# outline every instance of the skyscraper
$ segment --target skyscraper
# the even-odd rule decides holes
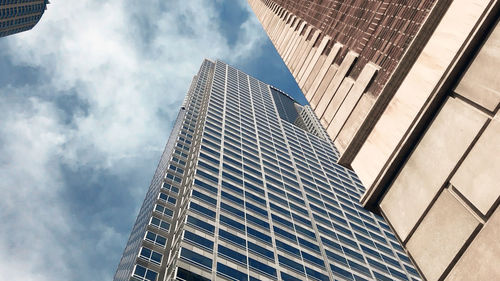
[[[0,38],[5,36],[32,29],[36,25],[42,16],[46,8],[46,5],[50,2],[47,0],[31,0],[27,1],[19,0],[0,0]]]
[[[368,191],[360,198],[363,206],[384,216],[424,277],[429,280],[500,280],[500,243],[494,242],[500,231],[500,140],[500,80],[497,70],[500,66],[500,2],[496,0],[447,1],[442,0],[407,1],[385,0],[293,0],[248,0],[251,6],[339,152],[338,163],[354,170]]]
[[[140,211],[115,276],[115,281],[144,280],[420,280],[419,276],[388,226],[382,218],[363,209],[358,202],[365,190],[354,172],[336,164],[338,153],[309,107],[300,105],[283,92],[252,77],[220,61],[205,60],[193,80]]]

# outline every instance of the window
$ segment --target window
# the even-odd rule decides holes
[[[262,198],[255,195],[249,192],[245,191],[245,195],[247,199],[249,199],[253,200],[258,203],[263,205],[267,204],[266,203],[265,199],[262,199]]]
[[[229,277],[229,279],[241,281],[247,281],[248,279],[248,275],[237,270],[227,266],[221,263],[217,263],[217,273],[218,273],[224,276]]]
[[[221,191],[221,194],[222,198],[227,199],[241,206],[243,206],[244,201],[238,197],[232,195],[224,191]]]
[[[160,192],[159,196],[157,197],[161,200],[170,204],[171,204],[175,205],[177,200],[176,199],[175,197],[169,196],[169,195],[162,192]]]
[[[196,190],[193,190],[192,193],[193,197],[196,197],[210,204],[215,205],[217,204],[217,200]]]
[[[347,261],[344,257],[340,255],[335,253],[328,250],[325,250],[326,254],[330,259],[334,261],[342,264],[346,266],[348,266]]]
[[[221,214],[219,218],[220,218],[220,222],[234,228],[243,232],[245,232],[245,225],[229,218]]]
[[[247,226],[247,233],[249,236],[253,236],[253,237],[258,239],[269,244],[273,243],[271,237],[260,232],[254,229]]]
[[[302,281],[302,279],[297,278],[291,275],[287,274],[283,272],[281,272],[281,279],[284,281]]]
[[[195,186],[202,188],[210,192],[217,194],[217,188],[214,187],[208,184],[197,179],[195,179],[195,183],[194,181]]]
[[[212,266],[212,261],[211,259],[197,253],[185,248],[181,248],[181,252],[180,254],[181,258],[200,266],[211,270]]]
[[[197,170],[196,173],[196,175],[198,175],[202,177],[215,183],[218,183],[218,178],[207,173],[200,170]]]
[[[170,190],[172,192],[177,193],[179,192],[179,188],[175,186],[174,186],[171,184],[164,182],[162,186],[163,189]]]
[[[247,209],[250,210],[251,210],[259,214],[264,216],[265,217],[269,216],[268,215],[267,211],[252,204],[248,202],[245,203]]]
[[[308,276],[309,277],[318,280],[325,281],[329,281],[330,279],[329,277],[321,273],[310,268],[306,267],[306,272]]]
[[[296,248],[292,246],[288,243],[283,242],[277,239],[275,240],[276,244],[276,247],[279,249],[287,252],[297,256],[300,256],[300,251]]]
[[[205,231],[206,231],[212,234],[214,233],[215,227],[212,225],[204,221],[203,221],[191,216],[188,216],[187,219],[187,223],[193,225],[193,226]]]
[[[283,256],[279,255],[278,254],[278,259],[281,266],[287,267],[293,270],[297,271],[301,273],[304,273],[304,269],[303,265],[296,262]]]
[[[158,273],[152,270],[151,270],[139,265],[136,265],[133,276],[136,277],[140,278],[140,280],[155,281],[156,281]]]
[[[150,223],[150,225],[152,225],[164,230],[167,231],[169,230],[170,224],[167,222],[162,220],[155,217],[152,217]]]
[[[173,215],[173,211],[158,204],[156,204],[155,207],[155,211],[159,212],[160,213],[169,217],[172,217]]]
[[[160,246],[165,247],[167,240],[165,237],[161,236],[150,231],[147,231],[145,236],[145,240],[149,241]]]
[[[359,272],[371,277],[370,270],[366,267],[359,264],[350,260],[348,260],[348,262],[351,268]]]
[[[296,228],[297,233],[301,233],[308,236],[309,237],[313,239],[316,239],[315,233],[304,228],[298,225],[295,225],[295,230]]]
[[[189,210],[193,210],[201,214],[209,217],[214,219],[215,217],[216,212],[200,205],[193,202],[192,203],[191,201]]]
[[[248,258],[249,263],[249,267],[257,271],[274,278],[277,278],[277,274],[276,269],[263,263],[258,261],[251,258]]]
[[[294,220],[302,223],[312,227],[312,226],[311,222],[307,219],[294,213],[292,213],[292,216]]]
[[[352,275],[353,274],[348,271],[340,267],[336,266],[332,264],[330,264],[332,271],[335,275],[339,275],[349,280],[354,280]]]
[[[283,237],[291,240],[295,242],[296,240],[296,236],[293,234],[289,233],[289,232],[282,229],[278,227],[274,226],[273,227],[275,234],[277,234]]]
[[[242,264],[246,266],[247,262],[247,257],[244,255],[240,253],[223,246],[219,244],[218,247],[218,255],[220,255],[228,259],[238,263]]]
[[[220,204],[221,209],[229,212],[233,214],[242,218],[244,218],[244,212],[227,204],[226,204],[223,202],[221,202],[221,206]]]
[[[210,240],[196,234],[187,230],[185,230],[184,235],[184,239],[187,241],[189,241],[201,247],[211,251],[213,250],[214,242]]]
[[[267,249],[249,241],[248,242],[248,247],[249,251],[251,251],[272,261],[274,261],[274,252]]]
[[[255,224],[261,227],[265,228],[269,230],[269,223],[260,219],[249,214],[246,214],[247,221],[251,223]]]
[[[320,253],[320,248],[316,245],[318,244],[313,243],[299,237],[298,236],[299,243],[300,245],[308,248],[318,253]]]
[[[312,255],[308,253],[303,251],[302,254],[303,259],[316,265],[320,267],[324,268],[325,265],[324,264],[323,260]]]
[[[243,194],[243,190],[230,183],[223,180],[222,183],[222,187],[229,190],[233,191],[240,194]]]
[[[177,279],[184,280],[190,280],[205,281],[209,281],[211,280],[199,275],[192,272],[179,267],[177,270]]]
[[[246,240],[228,232],[224,230],[220,229],[219,230],[219,236],[220,238],[232,243],[233,243],[244,248],[246,247]]]
[[[157,264],[161,264],[162,256],[163,255],[146,247],[142,247],[142,248],[139,255],[142,258]]]

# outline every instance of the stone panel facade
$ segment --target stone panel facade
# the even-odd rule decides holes
[[[311,40],[309,49],[288,53],[286,62],[304,94],[341,154],[338,162],[354,169],[368,189],[360,201],[367,208],[381,213],[388,221],[416,264],[425,279],[433,280],[499,280],[500,274],[497,265],[500,261],[497,237],[499,233],[500,172],[500,77],[497,70],[500,64],[500,2],[493,0],[406,1],[404,5],[397,1],[326,1],[248,0],[267,33],[281,34],[293,27],[291,22],[280,25],[274,25],[292,16],[320,34],[317,39]],[[305,62],[293,69],[288,61],[296,55]],[[281,55],[280,47],[291,43],[285,40],[278,41],[269,35]],[[266,24],[262,18],[276,18]]]

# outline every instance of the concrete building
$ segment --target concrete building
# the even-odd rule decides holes
[[[500,234],[500,124],[498,111],[500,100],[500,50],[499,1],[487,0],[370,1],[248,0],[276,48],[298,83],[340,154],[339,163],[354,170],[368,190],[361,198],[363,206],[385,217],[424,277],[429,280],[500,280],[500,244],[497,240]]]
[[[46,9],[46,5],[50,2],[47,0],[0,0],[0,38],[5,36],[32,29],[37,24]]]
[[[365,189],[352,171],[337,164],[338,153],[309,107],[299,105],[286,94],[222,62],[205,60],[193,80],[138,216],[115,276],[114,281],[199,280],[420,280],[419,276],[383,218],[367,211],[358,203]]]

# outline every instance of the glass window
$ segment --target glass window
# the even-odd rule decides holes
[[[306,267],[306,272],[308,276],[309,277],[313,278],[317,280],[324,281],[328,281],[331,279],[328,276],[321,273],[310,268]]]
[[[351,250],[351,249],[346,247],[342,247],[343,250],[345,254],[350,256],[364,263],[364,260],[363,255],[362,255],[357,251]],[[398,266],[399,268],[399,265]]]
[[[177,273],[177,279],[184,280],[188,281],[187,280],[205,281],[209,281],[211,280],[202,276],[192,272],[179,267],[178,266]]]
[[[211,270],[212,266],[212,261],[211,259],[197,253],[185,248],[181,248],[181,252],[180,254],[181,258],[182,258],[195,264],[206,268]]]
[[[342,255],[334,253],[335,252],[330,251],[325,249],[326,255],[334,261],[342,264],[346,266],[348,266],[347,261]]]
[[[317,242],[313,243],[299,237],[298,236],[298,240],[300,245],[308,248],[314,251],[319,253],[320,252],[320,248],[318,247]]]
[[[277,274],[276,269],[272,267],[251,258],[248,259],[249,263],[249,267],[257,271],[265,274],[274,278],[277,278]]]
[[[142,280],[152,281],[156,281],[158,273],[152,270],[151,270],[139,265],[136,265],[136,267],[134,271],[134,277],[137,277],[141,279]]]
[[[303,265],[285,257],[281,255],[278,255],[279,264],[283,266],[299,272],[304,273],[304,267]]]
[[[221,202],[221,206],[220,204],[221,209],[229,212],[233,214],[242,218],[244,218],[244,212],[227,204],[223,202]]]
[[[202,167],[215,173],[218,174],[219,170],[218,168],[213,166],[213,165],[208,164],[200,160],[199,162],[198,160],[198,166],[201,167]]]
[[[233,243],[244,248],[246,247],[246,240],[235,235],[231,233],[221,229],[219,229],[219,236],[220,238]]]
[[[315,233],[304,228],[298,225],[295,225],[295,228],[298,233],[301,233],[313,239],[316,239],[316,237]]]
[[[302,281],[302,279],[297,278],[291,275],[287,274],[283,272],[281,272],[281,279],[284,281]]]
[[[370,277],[371,277],[370,270],[366,267],[353,261],[349,260],[348,261],[349,266],[353,269]]]
[[[285,226],[290,228],[292,231],[294,230],[293,225],[293,223],[289,220],[282,218],[274,214],[271,215],[274,223],[279,223]]]
[[[155,251],[145,247],[142,247],[142,248],[139,255],[142,258],[157,264],[161,264],[162,256],[163,255]]]
[[[245,191],[245,195],[247,199],[251,199],[260,204],[264,205],[266,204],[266,200],[261,197],[259,197],[249,192]]]
[[[220,255],[226,258],[234,261],[238,263],[242,264],[246,266],[247,262],[247,257],[244,255],[238,252],[232,250],[219,244],[218,247],[218,255]]]
[[[196,190],[193,190],[192,193],[193,197],[199,198],[200,199],[210,204],[215,205],[217,204],[217,200]]]
[[[165,247],[167,240],[166,238],[150,231],[147,231],[145,237],[145,239],[160,246]]]
[[[244,201],[240,198],[232,195],[226,192],[222,191],[221,194],[222,197],[231,201],[239,205],[243,206]]]
[[[278,227],[274,226],[273,227],[275,234],[282,236],[285,238],[287,238],[295,242],[296,240],[296,236],[293,234]]]
[[[336,266],[332,264],[330,264],[332,271],[335,275],[339,275],[349,280],[354,280],[353,277],[352,273],[340,267]]]
[[[172,217],[173,215],[173,211],[161,205],[157,204],[155,206],[155,211],[156,211],[169,217]]]
[[[249,214],[246,214],[247,221],[251,223],[255,224],[264,228],[269,229],[269,223],[260,219]]]
[[[303,259],[317,265],[324,268],[325,266],[323,260],[306,252],[302,251],[302,255]]]
[[[204,178],[217,184],[218,182],[218,178],[207,173],[203,171],[199,170],[197,170],[196,173],[196,175],[198,175]]]
[[[300,251],[296,248],[292,246],[288,243],[283,242],[277,239],[274,241],[276,242],[276,246],[277,248],[290,253],[297,256],[300,256]]]
[[[150,223],[150,224],[155,226],[166,231],[168,231],[170,226],[171,225],[167,222],[162,220],[155,217],[152,217]]]
[[[222,187],[230,190],[240,194],[243,194],[243,190],[228,182],[223,180],[222,183]]]
[[[195,203],[196,202],[192,202],[191,201],[189,210],[193,210],[203,215],[205,215],[211,218],[215,218],[216,212],[200,205]]]
[[[246,208],[255,212],[266,217],[268,216],[268,215],[267,211],[252,204],[248,202],[245,202]]]
[[[193,226],[206,231],[213,234],[215,229],[216,228],[212,225],[204,221],[203,221],[191,216],[188,216],[187,219],[187,223],[193,225]]]
[[[243,232],[245,231],[245,225],[229,218],[221,214],[219,217],[220,218],[220,222],[234,228]]]
[[[274,261],[274,252],[267,249],[249,241],[248,242],[248,247],[249,251],[251,251],[255,253],[273,261]]]
[[[213,250],[214,242],[210,240],[196,234],[187,230],[185,230],[184,233],[184,239],[204,248],[211,251]]]
[[[195,185],[196,186],[200,187],[210,192],[217,194],[218,189],[208,184],[197,179],[196,178],[194,183]]]
[[[237,270],[227,266],[221,263],[217,263],[217,273],[227,277],[229,277],[229,279],[241,281],[247,281],[248,279],[248,275]]]

